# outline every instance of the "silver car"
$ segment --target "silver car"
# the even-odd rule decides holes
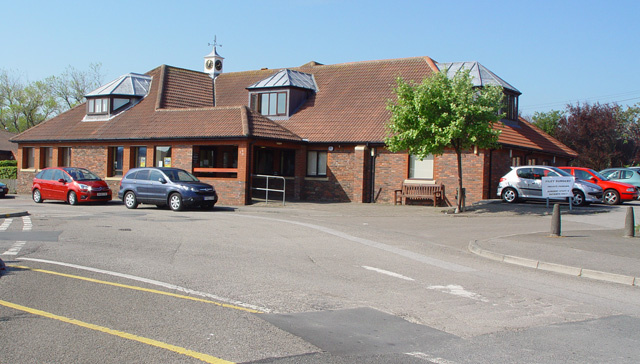
[[[530,199],[547,200],[542,195],[542,177],[570,177],[575,179],[573,191],[573,196],[572,203],[576,206],[582,206],[587,205],[593,202],[601,202],[603,194],[603,189],[597,185],[574,177],[570,174],[555,167],[547,166],[520,166],[514,168],[500,179],[497,191],[497,195],[503,199],[506,203],[512,203],[521,199],[524,200]]]

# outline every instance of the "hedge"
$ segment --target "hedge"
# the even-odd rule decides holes
[[[17,161],[15,160],[0,160],[0,167],[17,167]]]
[[[17,179],[17,167],[13,166],[14,167],[4,167],[0,166],[0,179]]]

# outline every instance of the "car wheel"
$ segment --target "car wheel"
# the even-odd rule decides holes
[[[181,195],[178,193],[174,193],[170,195],[169,200],[169,205],[172,211],[181,211],[183,208],[183,204]]]
[[[572,202],[574,206],[583,206],[587,205],[587,203],[585,199],[585,196],[583,192],[578,190],[574,190],[573,193],[573,200]]]
[[[42,193],[38,190],[40,189],[34,189],[32,195],[34,202],[38,203],[42,203],[43,201],[41,194]]]
[[[505,188],[502,192],[502,196],[501,196],[503,200],[504,201],[508,203],[513,203],[517,201],[518,199],[518,194],[516,190],[512,188]]]
[[[618,192],[616,190],[610,189],[605,191],[603,197],[603,201],[608,205],[616,205],[621,203],[620,197]]]
[[[77,195],[74,191],[70,191],[68,195],[67,202],[71,205],[77,205],[78,203]]]
[[[129,209],[133,209],[137,208],[138,204],[137,199],[134,192],[130,191],[128,191],[124,196],[123,201],[124,199],[125,206]]]

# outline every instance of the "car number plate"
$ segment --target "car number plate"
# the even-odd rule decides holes
[[[97,193],[97,196],[106,196],[109,194],[106,192],[101,192]]]
[[[206,196],[205,195],[204,200],[214,200],[215,198],[215,196]]]

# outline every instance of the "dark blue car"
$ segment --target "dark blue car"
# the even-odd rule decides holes
[[[129,170],[120,182],[120,189],[118,193],[118,198],[122,199],[126,207],[130,209],[136,208],[139,203],[154,204],[159,207],[168,206],[175,211],[179,211],[188,206],[197,206],[207,209],[212,209],[217,201],[218,197],[214,187],[209,184],[201,182],[194,176],[185,170],[174,168],[134,168]]]

